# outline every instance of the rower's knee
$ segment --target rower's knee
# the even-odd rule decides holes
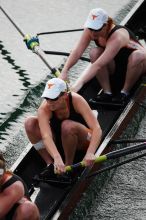
[[[67,137],[67,135],[74,134],[76,131],[75,123],[73,121],[69,120],[64,120],[61,125],[61,132],[62,136]]]
[[[19,216],[21,216],[21,219],[29,220],[32,219],[39,220],[39,212],[37,206],[33,203],[29,201],[26,202],[19,206],[19,213],[18,212],[17,215],[19,214]]]
[[[103,49],[99,47],[100,48],[92,48],[89,53],[90,58],[91,62],[91,63],[95,62],[102,53],[103,53],[104,49]]]
[[[146,61],[146,53],[143,51],[137,50],[133,52],[130,56],[128,62],[128,67],[130,68],[137,67],[139,70],[140,64],[142,66]]]
[[[38,121],[36,117],[30,116],[32,117],[28,117],[25,121],[24,124],[26,132],[28,133],[32,133],[33,131],[33,134],[36,127],[36,123],[37,125]]]

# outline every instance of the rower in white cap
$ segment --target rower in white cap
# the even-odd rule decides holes
[[[128,100],[131,89],[142,74],[146,72],[146,50],[138,41],[135,35],[129,29],[124,26],[116,25],[112,18],[111,18],[106,11],[100,8],[96,8],[91,10],[86,21],[84,25],[84,30],[82,35],[75,47],[73,49],[65,64],[61,74],[60,78],[67,80],[68,72],[73,65],[75,65],[86,49],[89,45],[92,40],[96,44],[90,51],[90,57],[91,63],[86,70],[78,79],[72,87],[72,91],[78,92],[84,84],[96,76],[98,81],[103,89],[103,93],[97,96],[97,101],[105,101],[112,102],[114,95],[118,96],[117,97],[118,102],[125,102]],[[116,85],[118,89],[117,94],[115,94],[112,87]],[[114,85],[112,86],[111,81],[111,76]]]
[[[73,163],[76,151],[78,150],[82,150],[84,154],[83,160],[85,161],[86,165],[90,165],[94,162],[95,158],[94,154],[100,143],[102,132],[99,124],[97,119],[88,104],[83,97],[76,93],[67,91],[67,86],[65,82],[61,79],[57,78],[53,78],[47,82],[42,96],[44,99],[37,112],[37,116],[32,116],[26,119],[25,126],[26,132],[30,141],[38,152],[39,152],[47,164],[54,163],[56,171],[59,173],[65,172],[65,165],[70,165]],[[56,140],[60,139],[62,147],[60,145]]]

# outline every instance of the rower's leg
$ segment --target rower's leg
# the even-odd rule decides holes
[[[115,68],[115,62],[114,61],[110,62],[107,66],[102,67],[98,72],[96,76],[97,79],[99,83],[103,89],[104,92],[112,93],[110,83],[110,74],[111,76],[114,72]],[[93,63],[99,58],[102,53],[103,53],[104,49],[100,48],[93,48],[90,52],[90,57],[91,63]]]
[[[97,73],[96,77],[100,85],[104,92],[105,93],[112,93],[110,82],[110,74],[111,76],[110,72],[113,73],[114,71],[110,71],[111,69],[112,68],[114,70],[112,67],[112,64],[114,67],[114,62],[112,62],[111,65],[109,65],[103,68]]]
[[[23,202],[23,198],[21,203],[17,208],[12,219],[12,220],[16,219],[14,220],[39,220],[40,218],[39,210],[38,210],[37,206],[33,203],[29,201],[27,201]],[[24,199],[26,200],[25,197]]]
[[[29,117],[26,119],[24,124],[26,133],[29,139],[32,144],[36,143],[42,139],[40,132],[39,126],[38,124],[38,120],[36,116],[33,116]]]
[[[69,120],[65,120],[62,122],[61,129],[61,133],[62,145],[64,150],[65,158],[65,163],[66,165],[70,165],[74,162],[73,161],[75,154],[77,146],[78,140],[77,131],[76,133],[74,122],[73,122]]]
[[[78,92],[82,87],[88,80],[87,75],[87,73],[90,68],[92,64],[90,62],[84,71],[83,71],[76,81],[71,87],[71,91]]]
[[[127,69],[125,82],[122,90],[126,92],[127,94],[130,90],[134,85],[141,75],[146,72],[146,50],[141,51],[137,50],[133,52],[129,57],[129,59]]]
[[[28,118],[25,121],[25,130],[28,137],[28,138],[32,144],[41,156],[45,161],[48,165],[49,164],[53,162],[52,158],[49,154],[45,148],[45,146],[43,144],[41,135],[40,130],[38,123],[38,120],[36,116],[32,116]]]
[[[103,52],[104,50],[101,48],[92,48],[90,52],[90,58],[91,62],[84,71],[72,87],[71,90],[77,92],[82,88],[82,86],[94,77],[90,73],[90,68],[92,68],[92,64],[98,59]],[[98,71],[97,76],[95,72],[95,75],[101,86],[105,92],[110,92],[111,94],[111,89],[110,84],[109,75],[114,73],[114,71],[115,65],[113,60],[109,65],[104,67]]]
[[[66,120],[62,122],[61,131],[62,144],[63,146],[65,157],[65,164],[67,165],[71,165],[73,162],[75,155],[76,150],[83,150],[83,146],[86,153],[87,147],[87,142],[88,130],[85,126],[80,123],[69,120]],[[88,144],[89,146],[89,141]]]

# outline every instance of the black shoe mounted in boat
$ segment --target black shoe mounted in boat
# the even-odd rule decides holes
[[[99,105],[107,107],[112,105],[112,103],[113,95],[111,94],[102,93],[98,95],[97,96],[95,99],[91,99],[90,98],[89,103],[94,106]]]
[[[35,187],[39,187],[40,183],[42,183],[42,182],[50,184],[50,185],[62,187],[70,185],[75,181],[75,179],[73,180],[70,173],[59,174],[55,174],[54,171],[54,166],[55,165],[51,164],[45,168],[44,169],[40,174],[34,176],[33,181],[34,179],[34,185]]]
[[[118,103],[122,105],[123,105],[127,104],[130,98],[130,95],[127,95],[123,93],[119,93],[114,99],[113,97],[113,101],[114,103]]]
[[[91,99],[90,98],[89,103],[94,106],[96,105],[105,106],[105,107],[114,109],[115,107],[115,109],[118,108],[123,108],[128,102],[130,98],[130,96],[123,93],[120,93],[116,96],[115,97],[112,95],[104,93],[101,94],[96,96],[98,97],[94,98],[96,99]]]
[[[100,95],[96,95],[98,96],[94,99],[98,102],[112,102],[112,98],[113,98],[112,94],[102,93]]]

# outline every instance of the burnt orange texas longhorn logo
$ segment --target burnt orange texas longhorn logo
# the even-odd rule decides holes
[[[48,83],[48,89],[51,89],[54,84]]]
[[[94,20],[99,16],[94,15],[90,15],[92,16],[92,20]]]

